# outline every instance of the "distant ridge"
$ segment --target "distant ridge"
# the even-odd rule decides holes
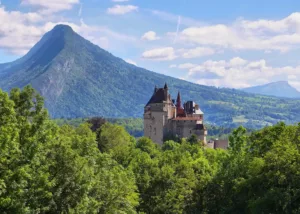
[[[280,81],[276,82],[273,82],[268,84],[251,87],[243,89],[242,90],[246,92],[259,94],[273,96],[291,98],[300,98],[300,92],[293,87],[286,81]]]
[[[7,91],[15,87],[21,88],[30,84],[45,97],[45,104],[53,118],[72,118],[96,116],[101,116],[109,118],[142,117],[144,107],[153,93],[155,85],[162,87],[167,82],[173,99],[180,90],[183,101],[193,100],[199,104],[205,115],[205,120],[212,124],[228,127],[242,125],[249,127],[261,127],[283,121],[290,123],[300,122],[300,100],[277,98],[251,94],[232,89],[222,89],[195,84],[182,80],[170,77],[140,68],[128,63],[86,40],[73,31],[71,27],[64,25],[58,25],[44,35],[40,41],[23,57],[11,63],[0,64],[0,88]]]

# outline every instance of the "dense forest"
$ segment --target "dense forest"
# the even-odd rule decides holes
[[[0,91],[0,213],[300,213],[300,125],[286,125],[282,123],[253,132],[249,136],[243,127],[236,128],[230,135],[230,146],[228,150],[215,150],[207,148],[192,137],[188,139],[181,139],[180,142],[167,141],[160,147],[147,138],[134,139],[122,126],[101,120],[90,124],[85,122],[76,127],[68,125],[59,126],[49,118],[47,110],[43,108],[43,98],[30,87],[25,87],[22,91],[18,89],[11,90],[10,94]]]

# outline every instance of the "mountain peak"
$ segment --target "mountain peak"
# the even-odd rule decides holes
[[[58,24],[60,25],[56,25],[49,33],[52,37],[56,37],[60,38],[59,37],[63,38],[64,37],[66,38],[75,34],[75,33],[72,28],[68,25]]]
[[[290,85],[288,81],[276,81],[278,82],[273,82],[263,85],[256,86],[248,88],[242,89],[242,90],[246,92],[259,94],[266,95],[281,97],[296,98],[300,98],[300,92]]]
[[[73,27],[71,27],[68,25],[63,24],[59,24],[55,26],[52,30],[52,31],[56,31],[63,32],[61,31],[65,32],[69,31],[74,32],[72,28]]]

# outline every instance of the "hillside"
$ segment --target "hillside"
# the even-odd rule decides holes
[[[278,81],[280,82],[275,82],[263,85],[252,87],[247,88],[243,89],[242,90],[246,92],[259,94],[266,95],[281,97],[294,98],[300,98],[300,92],[298,91],[293,87],[286,81]]]
[[[127,63],[81,37],[68,26],[58,25],[44,36],[24,57],[14,62],[0,65],[0,87],[6,91],[16,87],[23,87],[30,84],[45,97],[46,105],[53,118],[73,118],[95,116],[101,116],[113,118],[136,117],[142,117],[144,106],[152,95],[155,84],[162,87],[166,81],[174,98],[179,89],[184,100],[195,100],[204,112],[206,120],[212,124],[227,126],[235,126],[241,124],[251,127],[259,127],[275,123],[280,120],[290,123],[300,122],[300,100],[279,98],[250,94],[232,89],[222,89],[195,84],[146,70]]]

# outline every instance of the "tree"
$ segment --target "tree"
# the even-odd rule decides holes
[[[107,121],[102,117],[92,117],[94,118],[90,118],[87,122],[87,123],[91,124],[91,129],[94,133],[95,132],[102,127],[102,125],[106,123]]]

